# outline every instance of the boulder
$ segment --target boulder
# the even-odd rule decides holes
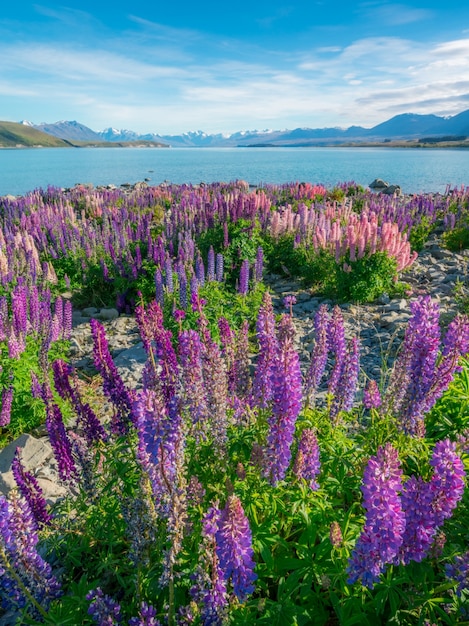
[[[369,185],[370,190],[371,189],[383,189],[388,187],[390,183],[388,183],[383,180],[379,178],[375,178]]]

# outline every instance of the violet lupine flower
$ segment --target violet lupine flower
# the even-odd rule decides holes
[[[320,489],[316,478],[320,471],[320,454],[318,442],[314,430],[306,428],[302,431],[300,439],[296,458],[293,470],[294,474],[300,479],[304,479],[312,490]]]
[[[58,467],[59,478],[65,482],[76,480],[77,473],[70,442],[66,432],[61,411],[59,407],[53,400],[51,391],[44,384],[43,389],[43,398],[46,408],[46,426],[49,436],[50,441]]]
[[[266,460],[264,474],[274,486],[285,477],[291,458],[291,446],[294,434],[296,420],[301,409],[302,401],[302,378],[298,354],[294,348],[294,343],[295,330],[290,316],[283,315],[279,322],[277,335],[278,341],[278,346],[272,370],[273,399],[272,414],[268,419],[269,429],[265,453]]]
[[[98,587],[96,589],[91,591],[86,595],[86,599],[90,602],[88,613],[99,626],[116,626],[122,623],[122,619],[120,605],[108,595],[103,593],[102,588]]]
[[[167,256],[165,263],[165,286],[168,293],[173,293],[174,289],[173,276],[173,271],[171,259]]]
[[[296,304],[297,300],[295,296],[293,295],[289,295],[284,298],[283,304],[284,303],[284,308],[288,309],[291,316],[293,315],[293,305]]]
[[[27,303],[27,287],[24,285],[17,285],[13,290],[11,296],[12,318],[12,327],[16,336],[20,336],[26,334],[28,330]]]
[[[248,334],[249,332],[249,323],[245,319],[237,333],[237,340],[235,346],[235,355],[233,368],[235,380],[235,392],[237,397],[241,399],[248,398],[250,393],[251,378],[250,377],[249,344]]]
[[[208,253],[207,264],[207,281],[214,281],[216,276],[215,273],[215,255],[214,251],[213,246],[210,246]]]
[[[155,299],[158,304],[162,307],[164,303],[164,290],[162,273],[159,267],[155,270]]]
[[[73,315],[72,304],[70,300],[66,300],[64,304],[63,323],[63,339],[69,340],[71,336],[73,324]]]
[[[9,387],[2,390],[1,397],[0,423],[0,427],[5,427],[10,423],[13,398],[13,387],[11,384]]]
[[[352,553],[347,570],[349,577],[348,582],[352,584],[359,579],[365,587],[372,588],[387,565],[394,560],[402,543],[403,534],[405,529],[405,516],[401,506],[401,501],[399,496],[402,480],[402,471],[397,451],[389,443],[384,447],[380,447],[375,457],[371,457],[364,472],[362,489],[363,497],[363,506],[366,511],[365,525]]]
[[[17,359],[25,351],[26,347],[25,339],[25,335],[17,335],[12,328],[9,335],[8,340],[8,357],[12,359]]]
[[[334,395],[341,376],[346,352],[346,345],[344,325],[343,315],[339,307],[335,306],[333,310],[328,329],[329,335],[328,334],[329,349],[332,353],[334,357],[334,364],[328,382],[328,393]]]
[[[131,618],[128,622],[129,626],[161,626],[161,622],[156,618],[156,610],[153,606],[146,603],[142,602],[139,613],[140,616]]]
[[[202,368],[204,384],[206,393],[207,407],[210,416],[211,426],[211,432],[215,447],[220,452],[224,450],[227,442],[227,418],[228,394],[228,377],[224,360],[219,347],[212,339],[208,331],[203,344],[202,353]]]
[[[328,338],[329,326],[330,320],[328,310],[326,305],[321,305],[315,315],[314,321],[315,339],[315,343],[311,355],[311,360],[306,377],[305,388],[305,393],[308,403],[312,400],[316,391],[318,388],[326,368],[329,347]]]
[[[242,261],[240,272],[239,282],[238,289],[238,293],[244,296],[246,296],[248,292],[249,288],[249,275],[250,265],[248,259]]]
[[[188,307],[188,296],[187,291],[188,285],[186,272],[184,268],[182,268],[179,274],[179,300],[181,308],[185,311]]]
[[[465,471],[463,462],[456,452],[456,444],[447,439],[436,443],[431,457],[430,464],[433,468],[433,475],[430,483],[433,494],[433,499],[432,508],[436,526],[440,526],[444,520],[450,517],[454,509],[463,496]]]
[[[42,490],[33,474],[25,469],[21,461],[20,452],[20,448],[17,448],[13,459],[11,467],[14,479],[21,494],[27,502],[32,512],[35,521],[38,527],[42,525],[48,525],[52,518],[47,509],[47,504]]]
[[[256,324],[257,338],[259,346],[258,358],[253,383],[252,395],[255,404],[261,408],[266,408],[273,397],[272,370],[276,353],[278,346],[275,330],[275,317],[271,297],[269,293],[265,292],[263,296],[263,301],[258,313]]]
[[[201,619],[203,626],[222,626],[226,613],[228,602],[227,587],[223,572],[220,566],[217,551],[216,535],[221,514],[220,508],[216,505],[209,508],[202,521],[202,548],[199,554],[199,564],[194,577],[195,583],[190,590],[190,595],[197,603],[201,604]]]
[[[51,567],[40,555],[37,550],[38,538],[36,525],[30,508],[25,499],[12,493],[9,501],[1,494],[0,496],[0,596],[4,608],[11,609],[22,608],[31,602],[24,589],[47,611],[51,601],[61,596],[61,586],[53,574]],[[10,575],[11,570],[15,572],[15,576]],[[20,586],[18,578],[24,586]]]
[[[219,561],[219,566],[226,582],[231,579],[234,593],[242,603],[254,590],[254,584],[257,577],[254,571],[255,565],[253,560],[252,535],[248,520],[244,512],[241,502],[237,496],[233,495],[229,497],[225,507],[220,513],[217,522],[217,530],[215,534],[217,547],[217,554]]]
[[[203,376],[202,361],[202,345],[199,334],[193,330],[186,330],[179,333],[179,356],[183,391],[182,392],[182,403],[183,407],[188,413],[191,422],[190,427],[191,432],[194,428],[196,436],[205,438],[207,431],[207,421],[209,416]]]
[[[263,249],[260,245],[257,250],[254,271],[254,279],[257,283],[262,281],[264,265],[264,256]]]
[[[103,391],[106,396],[112,403],[115,409],[111,426],[112,432],[117,435],[121,435],[127,433],[129,426],[133,400],[133,393],[127,389],[114,363],[110,354],[104,326],[97,319],[91,319],[90,322],[93,341],[93,354],[94,364],[97,370],[101,374],[103,381]]]
[[[368,382],[363,394],[363,403],[364,407],[369,410],[377,408],[382,405],[382,401],[378,386],[376,381],[371,378]]]
[[[446,577],[456,581],[458,585],[456,591],[456,596],[461,597],[464,591],[469,591],[469,550],[461,555],[455,556],[453,563],[447,564],[445,568]]]
[[[198,255],[196,259],[195,268],[195,273],[199,286],[204,286],[205,282],[205,269],[203,261],[200,255]]]
[[[32,370],[31,371],[31,394],[34,399],[42,399],[42,389],[40,384],[36,373]]]
[[[236,376],[234,371],[236,347],[236,338],[235,334],[231,328],[229,322],[223,317],[218,318],[218,325],[222,350],[222,355],[225,363],[225,367],[228,377],[228,389],[231,394],[235,393],[236,387]]]
[[[224,259],[223,254],[219,253],[217,253],[216,258],[216,280],[219,282],[223,282],[224,268]]]
[[[101,441],[106,441],[108,437],[96,414],[88,403],[83,403],[77,385],[76,374],[71,365],[59,359],[53,362],[52,366],[54,378],[54,386],[62,399],[70,400],[77,415],[79,420],[79,424],[83,429],[87,441],[91,446],[94,442]],[[72,386],[71,379],[74,373],[75,377]]]
[[[358,338],[354,337],[348,342],[347,349],[343,362],[342,371],[336,389],[330,410],[330,416],[332,420],[336,419],[340,411],[348,411],[352,409],[358,383],[359,371],[359,352],[360,348]]]

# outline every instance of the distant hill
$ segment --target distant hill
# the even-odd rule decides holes
[[[188,132],[177,135],[160,135],[156,133],[139,134],[131,130],[108,128],[101,131],[95,131],[75,121],[62,121],[51,124],[30,125],[39,130],[76,145],[85,145],[90,143],[100,145],[104,142],[108,145],[133,145],[137,144],[162,145],[177,147],[208,147],[305,146],[362,145],[377,143],[392,145],[403,141],[416,142],[419,146],[423,146],[422,138],[431,139],[426,145],[436,145],[453,137],[464,145],[469,145],[464,139],[469,136],[469,109],[451,117],[446,118],[431,114],[424,115],[409,113],[397,115],[371,128],[356,126],[345,128],[330,127],[322,128],[301,128],[281,130],[258,130],[240,131],[229,134],[208,134],[200,130]],[[443,138],[438,142],[439,137]]]
[[[47,147],[63,147],[71,145],[68,142],[40,131],[33,127],[23,124],[5,121],[0,121],[0,147],[34,147],[38,146]]]

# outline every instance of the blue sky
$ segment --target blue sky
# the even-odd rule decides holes
[[[15,1],[4,1],[0,13],[0,119],[12,121],[29,120],[34,123],[76,120],[97,131],[109,126],[145,133],[175,134],[195,130],[229,133],[241,130],[363,125],[369,127],[405,112],[451,116],[469,108],[469,3],[461,4],[460,0],[396,2],[337,0],[307,1],[249,0],[200,2],[177,0],[158,2],[115,0],[111,2],[88,1],[55,3]]]

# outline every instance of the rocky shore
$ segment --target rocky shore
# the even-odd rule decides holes
[[[469,288],[468,266],[469,250],[456,254],[441,247],[439,237],[435,236],[429,240],[408,272],[402,276],[402,280],[409,285],[408,298],[391,299],[385,294],[375,303],[358,305],[348,303],[340,305],[343,312],[347,337],[356,336],[360,337],[362,376],[378,379],[383,367],[391,367],[404,333],[406,323],[410,316],[410,302],[421,294],[428,294],[439,302],[443,321],[449,321],[457,312],[455,293],[457,286],[464,291]],[[101,319],[105,326],[110,350],[115,364],[126,385],[133,388],[141,387],[141,374],[146,360],[146,356],[134,316],[120,315],[117,310],[111,308],[99,309],[89,307],[73,313],[73,329],[70,354],[72,364],[91,380],[94,370],[92,360],[92,341],[89,321],[92,316]],[[15,486],[11,470],[11,462],[17,445],[23,448],[23,458],[26,469],[34,472],[49,501],[53,501],[66,493],[65,488],[58,479],[55,463],[44,429],[40,429],[32,435],[23,435],[0,452],[0,493],[6,493]],[[266,275],[265,280],[272,292],[274,306],[277,313],[285,312],[283,301],[286,296],[293,295],[297,298],[292,310],[297,332],[297,345],[303,369],[308,367],[314,342],[314,316],[320,305],[325,303],[332,307],[334,303],[314,296],[298,282],[276,275]],[[105,406],[105,400],[101,397],[101,406]],[[94,400],[101,391],[97,388]]]

